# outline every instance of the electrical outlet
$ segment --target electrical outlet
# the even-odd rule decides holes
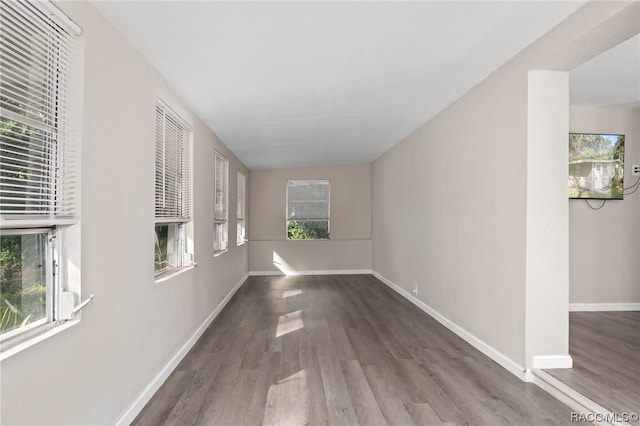
[[[632,176],[640,176],[640,165],[632,165]]]

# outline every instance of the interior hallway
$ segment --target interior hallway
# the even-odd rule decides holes
[[[571,410],[533,384],[522,382],[370,275],[250,277],[137,418],[135,425],[186,424],[192,425],[327,424],[339,425],[430,424],[570,424]]]

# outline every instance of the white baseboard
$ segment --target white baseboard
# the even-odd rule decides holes
[[[368,275],[372,274],[372,269],[358,269],[356,270],[315,270],[293,271],[250,271],[248,276],[290,276],[313,275],[359,275],[364,274]]]
[[[134,402],[120,417],[115,424],[118,425],[130,425],[136,417],[142,410],[149,401],[195,344],[237,291],[247,279],[250,274],[245,274],[241,279],[198,328],[195,332],[184,344],[165,366],[147,386]]]
[[[547,369],[568,368],[572,368],[573,364],[572,356],[568,355],[548,355],[544,356],[533,356],[532,363],[532,369]]]
[[[436,320],[450,330],[511,373],[525,382],[526,376],[525,368],[519,365],[509,358],[497,350],[451,321],[435,310],[394,283],[373,270],[372,274],[399,294],[404,297]]]
[[[582,312],[605,311],[640,311],[640,303],[569,303],[569,312]]]

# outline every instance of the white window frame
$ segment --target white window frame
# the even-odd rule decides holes
[[[238,171],[237,175],[238,179],[237,186],[237,214],[236,212],[237,220],[237,246],[244,245],[247,240],[246,229],[247,229],[246,210],[246,177],[244,173]]]
[[[228,159],[217,151],[215,151],[214,168],[215,173],[214,192],[214,238],[213,242],[214,250],[214,256],[220,255],[228,251],[229,247],[228,240],[228,222],[229,198],[228,194],[229,172],[229,163]]]
[[[154,246],[154,276],[157,283],[172,275],[194,265],[192,245],[189,244],[191,224],[192,198],[192,155],[193,131],[190,125],[163,100],[159,98],[156,103],[156,162]],[[166,257],[167,267],[157,269],[158,255],[161,248],[157,228],[167,227]]]
[[[6,99],[0,102],[0,117],[30,128],[28,144],[20,147],[27,139],[13,139],[21,144],[12,144],[12,129],[0,135],[3,147],[0,156],[5,168],[7,181],[18,185],[0,184],[0,234],[4,236],[46,234],[45,254],[45,317],[0,335],[0,360],[5,359],[79,322],[81,309],[89,303],[81,303],[80,260],[80,165],[83,77],[81,73],[83,57],[79,38],[82,29],[50,2],[21,0],[1,3],[0,24],[9,35],[5,41],[21,54],[24,66],[9,65],[0,57],[0,64],[6,72],[0,76],[0,93]],[[9,152],[25,151],[30,157],[40,146],[42,150],[38,155],[47,161],[37,159],[29,166],[36,177],[25,181],[10,177],[8,170],[16,166],[17,156],[10,157]],[[30,202],[37,193],[37,198],[51,200],[36,207]],[[22,205],[24,210],[16,209],[14,203],[7,201],[12,197]],[[21,101],[21,92],[30,94],[27,101]],[[32,77],[32,73],[47,76],[42,80]],[[41,109],[50,113],[35,115]],[[43,68],[38,68],[37,63],[46,64]],[[38,90],[44,90],[41,100]],[[11,29],[20,27],[19,33]],[[52,184],[43,185],[46,180]]]
[[[329,240],[330,238],[331,224],[331,180],[327,179],[288,179],[286,183],[286,205],[285,238],[289,241],[306,241]],[[290,202],[290,195],[289,190],[291,182],[319,182],[328,185],[327,204],[327,218],[307,218],[299,219],[295,218],[293,212],[289,212]],[[289,238],[288,231],[290,221],[303,222],[327,222],[327,238]],[[320,202],[324,202],[324,200],[316,200]]]

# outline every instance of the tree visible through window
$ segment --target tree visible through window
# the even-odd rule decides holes
[[[71,286],[64,263],[57,260],[66,258],[69,252],[63,243],[64,237],[78,220],[76,208],[80,191],[76,178],[78,170],[75,153],[78,145],[76,122],[77,118],[71,107],[76,99],[72,75],[75,68],[73,59],[77,50],[76,29],[62,27],[34,2],[22,1],[0,2],[0,302],[0,340],[12,338],[41,325],[65,319],[54,309],[53,302],[64,289],[80,290],[77,281]]]
[[[2,280],[1,290],[2,304],[0,324],[0,333],[8,332],[46,319],[47,315],[47,271],[46,256],[49,236],[48,232],[35,231],[27,233],[21,232],[4,231],[0,241],[0,276]]]
[[[291,240],[310,239],[328,239],[330,232],[330,180],[287,180],[287,238]]]

